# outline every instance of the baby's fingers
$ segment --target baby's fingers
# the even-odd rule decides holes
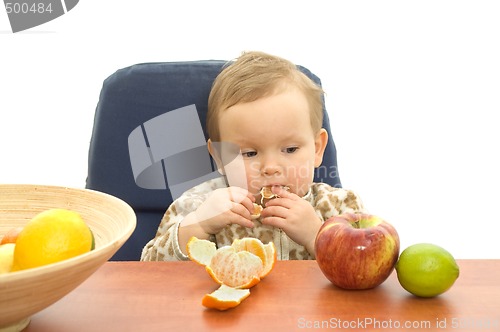
[[[250,218],[251,213],[252,213],[254,208],[253,203],[255,199],[252,194],[248,191],[244,189],[237,187],[228,187],[228,191],[232,202],[241,204],[247,211],[247,212],[241,210],[236,213],[238,213],[245,217]]]
[[[227,221],[229,225],[232,224],[238,224],[245,227],[253,227],[254,225],[252,221],[250,219],[250,213],[247,208],[243,205],[242,204],[234,203],[230,213],[224,215],[227,217]]]

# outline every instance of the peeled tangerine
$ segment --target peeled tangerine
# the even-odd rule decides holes
[[[221,310],[225,310],[236,306],[249,295],[249,288],[255,285],[271,271],[274,266],[276,259],[276,251],[273,242],[264,245],[259,239],[251,238],[236,239],[231,246],[225,246],[217,249],[213,242],[192,237],[187,245],[187,251],[190,259],[205,267],[210,276],[222,287],[210,294],[206,294],[202,301],[204,306]]]

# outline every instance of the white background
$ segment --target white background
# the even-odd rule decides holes
[[[87,156],[94,113],[103,80],[119,68],[142,62],[234,58],[244,50],[260,50],[282,56],[309,68],[322,79],[338,152],[342,185],[359,193],[369,210],[393,223],[400,234],[402,249],[416,242],[430,242],[443,246],[458,258],[500,258],[498,234],[499,213],[500,163],[498,159],[500,94],[500,1],[327,1],[297,1],[178,1],[82,0],[75,8],[62,17],[24,32],[12,34],[5,10],[0,8],[0,183],[32,183],[85,187]]]

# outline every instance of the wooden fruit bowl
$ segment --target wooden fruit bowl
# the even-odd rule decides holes
[[[132,208],[125,202],[113,196],[92,190],[40,185],[0,185],[0,237],[13,227],[23,226],[38,213],[51,208],[64,208],[78,212],[94,233],[95,241],[95,249],[82,255],[60,262],[36,268],[3,274],[0,275],[0,331],[21,331],[29,322],[31,316],[54,303],[69,293],[96,271],[103,264],[112,257],[131,235],[136,225],[136,217]]]

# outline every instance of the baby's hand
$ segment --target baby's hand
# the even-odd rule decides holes
[[[310,203],[293,193],[288,192],[280,187],[273,188],[273,192],[279,196],[267,202],[261,214],[261,218],[262,223],[282,229],[292,240],[306,248],[310,254],[314,255],[314,242],[318,231],[322,223],[320,219],[316,214]]]
[[[247,227],[253,227],[254,225],[250,219],[254,209],[253,204],[255,198],[247,190],[237,187],[216,189],[208,198],[205,202],[201,204],[195,212],[196,219],[207,234],[216,234],[228,225],[237,224]]]

